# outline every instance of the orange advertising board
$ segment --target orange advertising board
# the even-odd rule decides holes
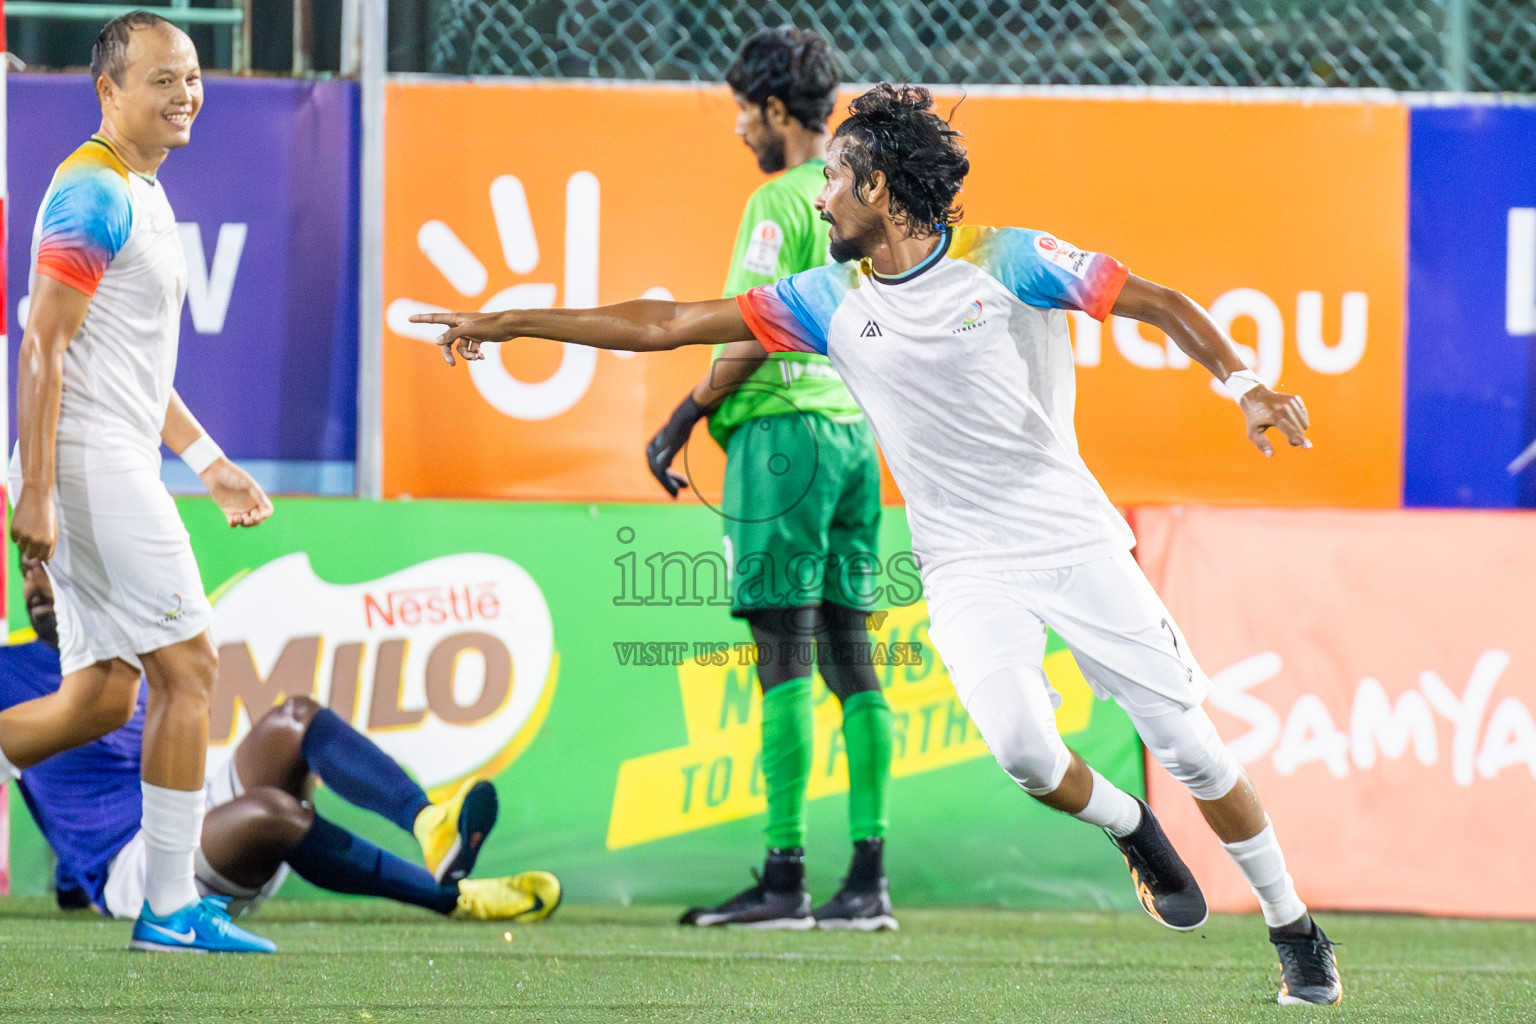
[[[1176,509],[1137,510],[1138,556],[1214,683],[1206,706],[1224,740],[1244,764],[1267,807],[1302,899],[1314,907],[1500,917],[1536,917],[1536,894],[1528,880],[1536,840],[1536,636],[1529,614],[1536,601],[1536,516],[1517,512]],[[1258,904],[1183,789],[1155,764],[1148,767],[1149,800],[1198,879],[1215,911],[1248,911]]]
[[[632,299],[662,289],[682,299],[719,296],[743,203],[760,179],[750,154],[731,131],[736,109],[726,89],[638,88],[510,83],[416,82],[390,84],[386,101],[385,320],[385,491],[390,495],[580,500],[647,500],[667,497],[644,466],[644,444],[709,365],[707,349],[634,356],[531,340],[505,346],[469,371],[444,365],[426,330],[408,324],[409,313],[430,307],[473,310],[533,306],[589,306]],[[700,478],[720,480],[724,460],[703,434],[689,452]]]
[[[1232,404],[1210,389],[1208,376],[1146,327],[1074,317],[1079,367],[1078,428],[1084,455],[1117,503],[1188,501],[1277,505],[1395,506],[1400,501],[1407,118],[1405,108],[1379,104],[1097,99],[986,92],[966,98],[954,118],[968,138],[973,170],[962,196],[967,222],[1036,227],[1119,258],[1142,276],[1179,288],[1204,305],[1252,351],[1255,370],[1307,399],[1316,447],[1303,457],[1265,460],[1250,447]],[[386,191],[385,487],[388,494],[587,500],[663,500],[642,459],[643,444],[708,365],[703,349],[628,357],[533,340],[508,346],[470,371],[448,369],[407,316],[415,310],[610,303],[649,294],[691,299],[718,296],[743,204],[762,178],[731,126],[736,112],[726,88],[399,80],[388,87]],[[720,480],[720,454],[705,440],[692,446],[693,472],[706,483]]]

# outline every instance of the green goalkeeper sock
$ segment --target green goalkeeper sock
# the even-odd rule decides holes
[[[806,823],[806,791],[811,767],[813,736],[813,722],[810,678],[785,681],[765,693],[762,704],[762,769],[767,792],[768,820],[766,829],[767,843],[770,848],[803,847]]]
[[[843,728],[850,786],[849,795],[850,834],[853,842],[884,836],[888,826],[887,793],[892,757],[892,713],[882,693],[877,690],[854,693],[843,702]]]

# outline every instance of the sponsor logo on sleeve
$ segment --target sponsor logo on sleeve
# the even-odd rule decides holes
[[[1048,234],[1042,234],[1035,239],[1034,246],[1040,257],[1080,279],[1085,279],[1094,253],[1078,249]]]
[[[771,220],[764,220],[757,223],[752,230],[749,243],[742,262],[743,268],[752,273],[778,277],[778,258],[784,242],[785,234],[781,226]]]

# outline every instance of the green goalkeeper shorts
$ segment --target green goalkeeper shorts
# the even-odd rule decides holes
[[[727,526],[727,559],[732,568],[733,615],[741,617],[759,609],[800,607],[829,602],[871,611],[880,574],[876,547],[880,513],[880,473],[876,443],[867,422],[837,423],[816,414],[789,413],[750,420],[737,429],[728,440],[723,505]]]

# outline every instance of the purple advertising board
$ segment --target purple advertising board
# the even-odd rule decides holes
[[[183,311],[176,388],[215,439],[271,491],[348,494],[355,490],[357,361],[357,90],[352,82],[208,78],[204,103],[188,148],[171,153],[158,175],[176,212],[189,269],[188,298]],[[12,367],[21,337],[20,313],[27,302],[31,238],[36,212],[57,165],[97,129],[101,114],[90,82],[85,75],[13,75],[9,77],[8,128],[10,203],[6,312]],[[175,458],[166,459],[165,477],[174,490],[200,490],[195,477]],[[10,389],[14,435],[14,374]]]
[[[1410,134],[1409,306],[1403,504],[1421,507],[1536,507],[1536,265],[1536,106],[1475,105],[1413,109]]]

